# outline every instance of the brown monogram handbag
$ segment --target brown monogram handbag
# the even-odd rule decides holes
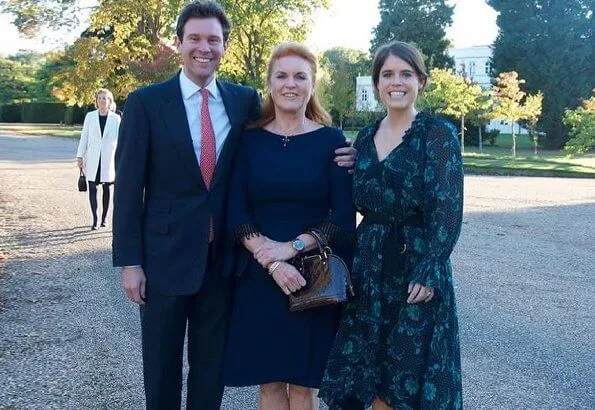
[[[318,249],[298,256],[289,261],[300,273],[306,281],[306,285],[299,290],[289,295],[289,310],[293,312],[347,301],[348,295],[353,298],[354,294],[349,271],[344,261],[338,256],[333,254],[331,249],[321,235],[314,231],[308,231],[315,239],[318,245]]]

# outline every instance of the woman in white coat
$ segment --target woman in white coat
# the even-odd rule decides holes
[[[97,185],[101,184],[103,190],[102,203],[103,207],[102,211],[101,226],[105,228],[110,198],[110,187],[115,178],[115,170],[114,159],[116,148],[119,128],[121,117],[114,113],[115,105],[112,93],[106,89],[101,89],[96,92],[95,105],[97,109],[88,113],[85,118],[77,153],[77,159],[78,167],[84,171],[89,187],[89,197],[93,220],[91,229],[95,231],[98,227],[97,205]]]

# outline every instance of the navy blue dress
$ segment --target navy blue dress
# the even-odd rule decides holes
[[[334,150],[345,145],[345,138],[341,131],[327,126],[288,139],[263,129],[253,129],[244,132],[232,177],[228,202],[228,226],[237,240],[235,264],[232,270],[235,274],[234,301],[224,367],[224,377],[226,386],[244,386],[280,382],[315,388],[319,386],[336,333],[340,314],[340,305],[321,307],[299,312],[288,312],[288,299],[272,278],[240,243],[243,237],[262,234],[276,241],[289,241],[311,228],[316,228],[325,233],[333,250],[350,265],[355,228],[355,212],[352,202],[351,177],[347,171],[334,163]]]

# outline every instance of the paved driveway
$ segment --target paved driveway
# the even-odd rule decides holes
[[[467,176],[464,230],[453,258],[460,316],[465,407],[469,409],[595,409],[594,389],[595,367],[594,275],[595,271],[595,180],[487,177]],[[5,308],[0,313],[0,409],[143,409],[138,310],[126,301],[119,287],[118,272],[110,266],[110,228],[91,232],[87,198],[76,190],[77,172],[73,160],[77,142],[70,139],[0,136],[0,259],[7,256],[0,279],[0,301]],[[223,409],[256,409],[256,393],[254,388],[226,390]]]

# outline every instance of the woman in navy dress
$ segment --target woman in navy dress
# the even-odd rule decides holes
[[[394,42],[378,49],[373,64],[373,79],[376,93],[387,109],[387,117],[361,130],[355,143],[359,155],[354,176],[354,203],[364,218],[358,227],[356,252],[353,263],[352,279],[356,297],[346,303],[337,337],[319,393],[330,409],[361,410],[371,405],[374,410],[399,409],[462,409],[461,368],[457,317],[450,262],[449,258],[460,232],[463,207],[463,174],[460,147],[453,126],[415,109],[415,102],[427,79],[421,53],[407,43]]]
[[[305,280],[288,261],[299,253],[316,248],[316,241],[307,231],[314,229],[325,235],[334,252],[350,263],[355,229],[355,211],[352,204],[351,179],[348,170],[335,163],[335,149],[346,146],[345,138],[340,130],[329,127],[330,117],[319,104],[314,93],[316,74],[316,57],[301,44],[283,43],[274,50],[269,64],[267,77],[268,95],[263,107],[262,118],[255,128],[245,131],[232,177],[229,196],[228,225],[236,239],[238,255],[233,270],[236,276],[233,308],[224,368],[226,386],[260,385],[260,409],[314,409],[318,407],[316,395],[337,330],[340,311],[340,305],[325,306],[291,313],[288,308],[288,295],[305,285]]]

